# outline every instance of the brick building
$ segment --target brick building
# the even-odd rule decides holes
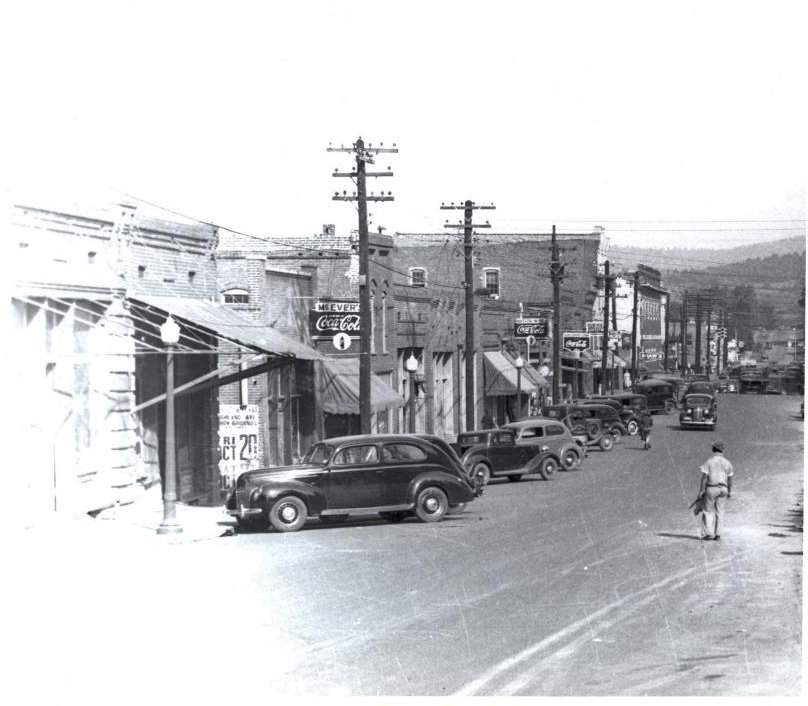
[[[131,499],[141,490],[159,482],[165,466],[165,348],[158,329],[170,314],[181,327],[175,358],[177,475],[180,500],[191,502],[219,502],[219,421],[216,385],[237,373],[219,361],[220,347],[226,345],[260,359],[264,366],[317,353],[266,326],[253,329],[249,321],[219,306],[216,260],[217,228],[202,224],[184,224],[150,217],[130,204],[92,207],[85,204],[48,205],[21,203],[11,207],[5,234],[13,249],[10,307],[12,352],[21,372],[15,379],[21,390],[30,390],[15,422],[20,427],[13,436],[30,440],[24,473],[20,478],[21,506],[38,508],[43,512],[88,512]]]
[[[358,261],[355,238],[336,236],[332,226],[325,226],[322,233],[309,238],[257,239],[223,231],[217,254],[219,265],[219,293],[225,305],[263,325],[273,327],[319,352],[324,359],[297,363],[271,371],[264,379],[255,379],[250,387],[231,385],[222,389],[219,401],[229,409],[248,406],[253,410],[259,443],[254,461],[274,465],[294,462],[316,439],[358,432],[358,327],[350,333],[340,349],[335,342],[336,330],[317,330],[315,322],[329,310],[358,311]],[[370,283],[373,306],[371,347],[373,398],[373,429],[383,432],[391,427],[391,409],[401,405],[393,384],[395,358],[390,346],[394,308],[389,272],[392,242],[388,235],[370,234]]]

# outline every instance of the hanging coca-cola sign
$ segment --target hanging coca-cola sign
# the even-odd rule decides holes
[[[353,338],[358,338],[360,334],[360,324],[359,303],[347,301],[318,301],[310,312],[310,327],[312,338],[317,339],[333,339],[335,334],[344,333]]]
[[[590,349],[590,339],[589,334],[580,332],[564,332],[562,335],[563,349],[570,351],[584,351]]]
[[[514,338],[527,338],[529,335],[537,338],[548,338],[548,323],[547,319],[541,318],[526,318],[517,320],[513,322]]]

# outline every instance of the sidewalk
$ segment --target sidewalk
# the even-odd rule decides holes
[[[161,523],[163,516],[161,489],[159,485],[142,493],[132,502],[103,510],[94,517],[86,514],[63,516],[54,515],[46,520],[21,530],[26,541],[49,541],[55,538],[67,542],[79,541],[103,544],[108,541],[118,544],[122,542],[144,545],[170,545],[196,542],[230,536],[234,533],[235,521],[225,513],[224,506],[206,507],[177,503],[176,516],[183,531],[177,534],[158,535],[156,531]]]

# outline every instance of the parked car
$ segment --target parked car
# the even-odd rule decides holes
[[[727,383],[725,393],[738,393],[738,385],[737,380],[730,378]]]
[[[584,458],[588,457],[588,451],[584,442],[576,439],[565,425],[555,420],[537,417],[533,417],[503,425],[502,429],[510,429],[516,432],[516,445],[545,447],[560,459],[561,467],[565,470],[573,470],[581,467]]]
[[[472,476],[480,478],[485,485],[492,477],[505,476],[511,481],[519,481],[524,474],[539,473],[545,480],[549,480],[559,468],[562,459],[543,444],[517,445],[516,440],[517,433],[514,429],[500,428],[492,430],[482,430],[462,433],[458,435],[458,448],[463,449],[462,462]]]
[[[647,408],[647,401],[644,395],[636,393],[612,393],[614,394],[602,396],[593,395],[581,401],[586,403],[590,400],[593,402],[612,403],[618,410],[621,420],[626,428],[626,432],[630,435],[636,435],[639,430],[639,425],[640,417]]]
[[[615,437],[598,416],[594,407],[601,405],[562,404],[542,407],[542,416],[561,421],[567,426],[574,438],[580,441],[586,448],[598,447],[604,451],[611,451],[615,442]],[[612,412],[616,415],[615,410],[608,408]]]
[[[691,374],[685,378],[687,383],[700,382],[710,382],[710,378],[708,374]]]
[[[707,394],[698,392],[686,394],[682,402],[682,407],[679,417],[681,429],[698,428],[702,428],[715,429],[717,422],[717,403],[715,397],[711,394]]]
[[[651,379],[638,382],[635,386],[635,392],[643,394],[646,398],[648,412],[662,411],[666,414],[673,412],[677,407],[677,389],[671,382],[657,379]]]
[[[341,522],[353,515],[377,513],[392,522],[399,522],[412,515],[425,522],[439,521],[450,509],[471,501],[482,493],[482,485],[458,467],[456,460],[435,444],[416,435],[350,435],[314,443],[298,465],[254,470],[242,473],[227,498],[227,513],[235,517],[240,527],[264,528],[268,525],[281,532],[300,530],[309,518],[316,517],[327,523]]]
[[[718,393],[726,393],[729,383],[729,375],[726,373],[720,373],[715,383],[715,388]]]

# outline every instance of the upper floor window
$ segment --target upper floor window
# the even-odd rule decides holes
[[[244,304],[249,303],[249,291],[242,289],[231,289],[222,292],[223,300],[225,304]]]
[[[410,285],[413,286],[424,287],[426,284],[426,268],[409,268],[409,273]]]
[[[500,273],[499,269],[488,268],[483,271],[483,278],[485,291],[490,296],[494,295],[499,296],[500,292]]]

